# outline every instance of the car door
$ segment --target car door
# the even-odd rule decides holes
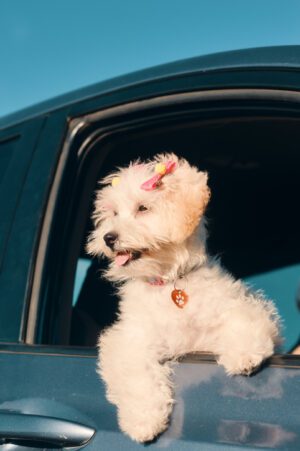
[[[234,87],[241,74],[224,76],[234,92],[203,92],[203,86],[221,88],[226,82],[215,82],[215,73],[210,80],[203,81],[201,73],[192,82],[190,76],[175,78],[167,84],[165,74],[160,81],[140,83],[116,93],[112,88],[110,95],[96,92],[88,99],[70,100],[46,113],[41,112],[2,132],[0,142],[3,146],[3,161],[8,162],[11,146],[15,146],[15,156],[1,186],[1,194],[5,211],[2,236],[4,241],[0,284],[1,334],[0,357],[1,380],[0,389],[0,437],[2,449],[78,449],[82,447],[95,450],[144,449],[144,445],[133,442],[118,430],[116,409],[105,399],[105,387],[96,372],[97,351],[94,347],[74,345],[70,341],[74,287],[81,276],[77,270],[83,233],[95,185],[90,181],[97,176],[97,164],[104,164],[113,153],[111,137],[125,145],[124,131],[139,133],[142,127],[156,129],[158,121],[168,122],[175,114],[182,121],[190,117],[198,104],[197,116],[202,118],[203,110],[220,102],[223,95],[227,102],[226,109],[239,99],[239,110],[246,100],[262,104],[262,92],[236,91]],[[174,367],[176,402],[168,430],[147,447],[175,450],[258,448],[263,449],[299,449],[300,439],[298,428],[300,389],[299,359],[294,356],[276,356],[259,372],[251,377],[228,377],[212,355],[202,353],[184,357]],[[268,113],[283,101],[278,92],[279,98],[269,107],[270,97],[264,98]],[[218,114],[219,110],[209,109],[210,117]],[[244,73],[244,83],[245,90],[248,83]]]

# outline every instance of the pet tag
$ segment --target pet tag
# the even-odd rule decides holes
[[[186,304],[188,301],[188,296],[183,289],[174,289],[171,294],[171,297],[173,301],[178,308],[183,308]]]

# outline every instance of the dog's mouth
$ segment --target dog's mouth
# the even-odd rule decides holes
[[[123,251],[117,252],[117,253],[115,257],[115,262],[118,267],[127,265],[132,261],[138,260],[142,255],[142,251],[132,251],[134,250],[129,251],[125,250],[127,251]]]

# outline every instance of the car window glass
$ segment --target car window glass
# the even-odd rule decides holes
[[[91,264],[91,260],[87,258],[79,258],[77,262],[74,285],[73,296],[72,305],[75,306],[78,300],[80,292],[82,288],[82,286],[86,277],[87,271]]]
[[[207,209],[208,229],[208,250],[211,255],[219,256],[224,267],[237,278],[243,280],[257,290],[262,290],[267,298],[274,301],[282,318],[284,341],[282,350],[288,353],[297,342],[300,336],[298,301],[300,281],[300,258],[298,232],[300,225],[300,214],[297,208],[300,188],[299,167],[299,156],[297,140],[299,125],[299,119],[271,119],[251,118],[243,120],[207,123],[203,121],[177,128],[173,127],[132,135],[128,134],[114,145],[99,173],[98,180],[116,167],[125,165],[139,157],[144,160],[163,149],[170,149],[200,168],[208,171],[212,197]],[[77,311],[89,317],[89,323],[94,323],[97,330],[95,337],[116,318],[118,301],[113,284],[105,281],[100,275],[107,266],[107,260],[95,261],[83,270],[79,259],[74,290],[73,301]],[[90,194],[91,207],[86,222],[85,232],[80,245],[81,250],[85,247],[91,229],[92,201],[99,186],[96,180]],[[87,255],[81,251],[80,260],[88,259]]]
[[[0,235],[0,340],[4,342],[17,342],[22,334],[21,330],[23,322],[22,317],[23,313],[26,308],[24,301],[24,295],[30,283],[27,277],[30,272],[30,268],[33,249],[31,244],[35,239],[35,227],[40,217],[40,211],[37,206],[40,193],[36,184],[31,192],[29,187],[32,181],[28,175],[33,163],[44,118],[37,118],[30,121],[23,122],[13,127],[5,128],[0,131],[0,200],[1,210]],[[27,207],[24,205],[28,199]],[[41,183],[45,183],[43,178]]]
[[[267,298],[275,300],[275,302],[283,322],[284,342],[282,345],[283,351],[288,352],[298,340],[300,333],[299,321],[300,317],[300,313],[298,307],[299,303],[300,271],[300,264],[296,264],[260,274],[253,275],[244,279],[250,286],[257,290],[262,290]]]
[[[2,181],[5,173],[9,165],[11,159],[13,155],[15,144],[17,137],[14,137],[14,138],[7,140],[3,142],[0,142],[0,184]]]

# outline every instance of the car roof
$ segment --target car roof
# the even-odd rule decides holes
[[[6,116],[0,119],[0,128],[4,128],[26,120],[33,117],[52,112],[53,111],[75,103],[132,86],[145,84],[160,79],[168,79],[189,74],[214,72],[219,71],[226,71],[236,69],[252,70],[256,68],[267,68],[271,70],[280,68],[300,70],[300,45],[292,45],[290,46],[279,46],[244,49],[217,53],[181,60],[120,76],[67,93]]]

